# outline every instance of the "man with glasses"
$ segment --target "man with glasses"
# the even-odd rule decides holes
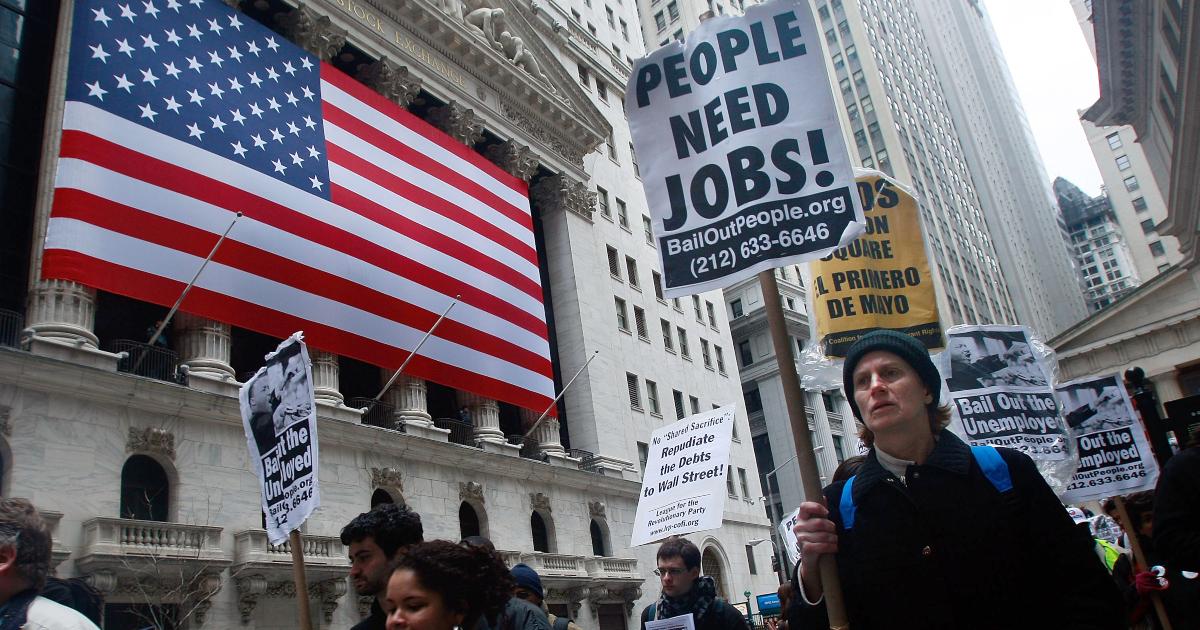
[[[741,613],[716,595],[716,585],[711,577],[700,575],[701,552],[690,540],[675,536],[664,541],[657,552],[657,568],[654,573],[660,578],[662,593],[658,600],[644,609],[641,615],[641,629],[645,630],[647,621],[666,619],[691,614],[696,630],[747,630],[746,620]]]

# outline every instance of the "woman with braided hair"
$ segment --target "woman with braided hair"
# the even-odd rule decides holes
[[[437,540],[415,544],[403,549],[388,583],[383,608],[387,615],[386,630],[456,630],[474,627],[481,618],[494,619],[502,611],[512,592],[513,582],[510,572],[498,555],[484,548],[462,546],[446,541]]]

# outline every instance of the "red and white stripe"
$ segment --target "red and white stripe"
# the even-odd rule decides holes
[[[332,201],[327,201],[224,158],[79,102],[67,102],[55,199],[45,249],[43,276],[63,278],[158,304],[171,305],[237,211],[245,213],[183,304],[184,311],[279,337],[304,329],[309,345],[395,370],[456,294],[461,300],[405,370],[412,375],[541,412],[554,396],[544,308],[526,184],[329,66],[323,66],[322,87]]]

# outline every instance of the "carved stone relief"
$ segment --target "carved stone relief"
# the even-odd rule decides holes
[[[469,146],[481,140],[483,136],[483,121],[470,109],[456,102],[452,102],[444,106],[431,108],[429,114],[429,121],[455,139]]]
[[[159,454],[173,461],[175,454],[174,437],[172,433],[164,429],[156,427],[139,428],[130,426],[128,435],[126,448],[127,452],[138,452]]]
[[[291,41],[313,54],[323,61],[329,61],[345,46],[347,39],[347,31],[333,23],[329,17],[316,12],[305,5],[301,5],[296,9],[285,14],[280,14],[277,19]]]
[[[589,512],[590,516],[603,519],[606,518],[606,507],[604,503],[600,501],[589,501],[588,504]]]
[[[528,182],[537,170],[538,162],[536,157],[529,148],[514,141],[510,140],[499,144],[488,146],[485,152],[486,157],[512,175]]]
[[[372,467],[371,469],[372,487],[382,487],[393,488],[403,493],[403,481],[401,471],[391,467],[380,468]]]
[[[460,500],[474,500],[481,504],[485,503],[485,499],[483,486],[476,482],[459,482],[460,494]]]
[[[596,193],[588,190],[584,183],[571,179],[562,173],[542,178],[531,188],[531,197],[537,202],[543,213],[551,213],[559,211],[568,211],[573,212],[591,221],[596,201]]]
[[[552,512],[552,509],[549,497],[540,492],[538,493],[530,493],[531,508],[535,510],[539,510],[547,512]]]
[[[370,64],[365,64],[358,69],[357,79],[402,107],[407,107],[419,93],[422,85],[421,80],[410,73],[407,67],[394,63],[385,57]]]

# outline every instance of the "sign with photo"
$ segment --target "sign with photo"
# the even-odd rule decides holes
[[[1064,502],[1075,503],[1155,488],[1158,469],[1143,427],[1129,399],[1121,375],[1111,375],[1073,381],[1056,387],[1056,394],[1063,407],[1065,420],[1075,436],[1078,453],[1078,467],[1063,497]]]
[[[1027,330],[1020,326],[985,325],[952,327],[947,333],[947,349],[939,355],[939,368],[949,390],[958,432],[972,445],[985,444],[1018,450],[1037,460],[1066,460],[1069,454],[1067,429],[1059,414],[1054,391],[1049,384],[1048,372],[1035,352]]]
[[[930,269],[917,201],[909,191],[882,172],[859,170],[856,181],[866,217],[866,232],[851,243],[810,264],[812,316],[816,338],[828,358],[844,358],[849,347],[863,335],[878,328],[896,330],[913,336],[931,350],[941,349],[944,344],[937,306],[935,286]]]
[[[631,547],[647,544],[672,536],[720,528],[722,524],[735,406],[729,405],[688,417],[652,432],[642,488],[634,520]]]
[[[268,538],[273,545],[283,542],[291,531],[296,530],[320,503],[317,480],[318,462],[317,423],[310,357],[299,331],[280,344],[276,350],[267,356],[265,365],[241,387],[239,399],[250,458],[260,484]]]
[[[744,15],[715,17],[704,22],[683,41],[669,43],[636,62],[626,90],[625,107],[662,261],[665,296],[676,297],[721,288],[773,267],[818,258],[849,242],[862,231],[863,211],[854,184],[850,157],[843,138],[820,39],[821,35],[807,2],[777,0],[748,7]]]

